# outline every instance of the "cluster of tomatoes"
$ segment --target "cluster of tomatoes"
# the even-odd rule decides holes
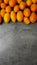
[[[0,22],[1,24],[3,19],[5,23],[9,23],[11,19],[11,21],[14,23],[15,23],[17,19],[18,22],[24,22],[26,24],[35,23],[37,20],[37,0],[25,0],[27,1],[21,0],[3,0],[5,1],[0,0]]]

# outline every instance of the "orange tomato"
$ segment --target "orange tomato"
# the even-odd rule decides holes
[[[19,5],[15,5],[14,10],[16,12],[20,11],[19,10]]]
[[[36,13],[32,12],[30,18],[31,23],[35,23],[37,18],[36,17]]]
[[[36,12],[37,10],[37,5],[36,4],[32,4],[31,7],[31,11]]]
[[[37,0],[32,0],[33,3],[37,3]]]
[[[11,19],[13,23],[15,23],[17,18],[16,15],[17,14],[13,11],[11,11]]]
[[[9,13],[5,13],[4,17],[4,21],[5,23],[9,23],[10,19],[10,14]]]
[[[27,6],[31,6],[32,2],[32,0],[28,0],[26,1],[27,5]]]
[[[29,18],[25,17],[24,18],[24,23],[28,25],[29,23],[30,25],[30,21]]]
[[[5,5],[6,4],[9,4],[9,0],[4,0]]]
[[[24,11],[24,16],[29,17],[31,13],[30,9],[29,8],[25,8]]]
[[[6,12],[9,12],[7,13],[11,12],[11,7],[8,5],[6,8]]]
[[[26,2],[22,1],[19,6],[21,10],[24,10],[26,7]]]
[[[17,14],[17,20],[20,22],[22,22],[24,17],[23,16],[23,12],[21,11],[20,10]]]
[[[22,1],[23,0],[17,0],[17,2],[19,5]]]
[[[0,15],[0,25],[2,22],[2,17]]]
[[[0,5],[1,7],[2,0],[0,0]]]
[[[9,4],[12,8],[13,7],[16,5],[17,1],[18,0],[9,0]]]
[[[2,9],[6,8],[6,4],[5,3],[1,3],[1,8],[4,8]]]
[[[0,0],[0,3],[2,3],[2,0]]]
[[[1,9],[1,17],[5,17],[4,16],[6,12],[5,9]]]

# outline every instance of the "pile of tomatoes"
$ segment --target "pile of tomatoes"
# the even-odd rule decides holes
[[[21,0],[3,0],[5,1],[0,0],[0,23],[2,23],[3,19],[5,23],[9,23],[10,21],[11,20],[14,24],[16,21],[20,22],[24,22],[25,24],[36,23],[37,19],[37,0],[25,0],[27,1]]]

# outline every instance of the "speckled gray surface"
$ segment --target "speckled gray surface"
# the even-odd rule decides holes
[[[23,23],[14,23],[16,24],[12,23],[6,24],[2,23],[4,24],[0,25],[0,65],[37,65],[37,23],[28,25],[26,25]]]

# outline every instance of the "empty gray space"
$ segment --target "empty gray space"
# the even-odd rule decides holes
[[[12,23],[6,24],[2,23],[4,24],[0,25],[0,65],[37,65],[37,23],[28,25],[26,25],[23,23],[14,23],[16,24]]]

